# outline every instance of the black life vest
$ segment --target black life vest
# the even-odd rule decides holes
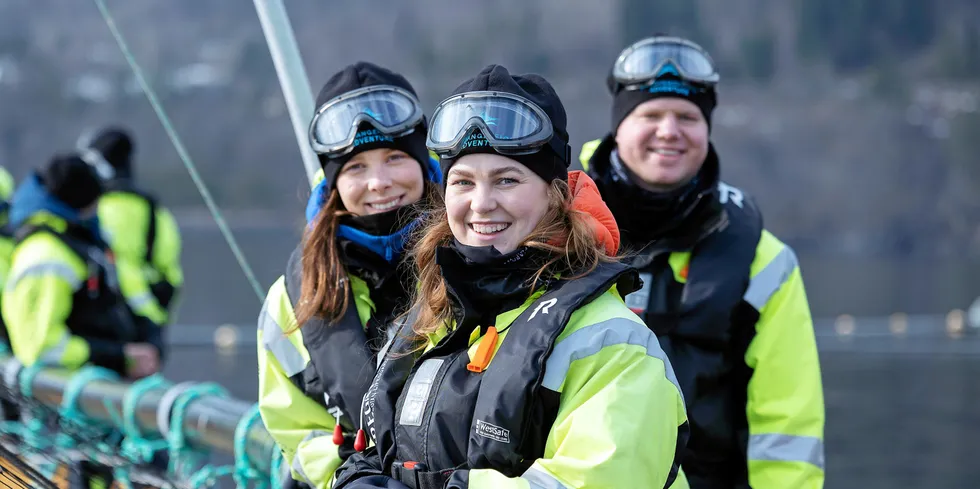
[[[643,287],[625,300],[657,335],[675,371],[687,405],[691,434],[683,459],[682,466],[692,488],[748,488],[747,458],[748,430],[746,411],[748,382],[753,373],[743,359],[753,337],[760,312],[743,299],[750,282],[750,270],[763,229],[762,217],[753,200],[736,188],[719,183],[719,194],[727,215],[727,225],[699,240],[692,250],[676,250],[664,249],[640,254],[633,259],[643,281]],[[668,261],[671,251],[691,251],[685,283],[678,282]]]
[[[112,253],[108,246],[98,237],[92,235],[91,231],[80,225],[69,223],[63,232],[42,224],[27,224],[20,227],[15,234],[15,240],[18,245],[31,236],[38,233],[47,233],[55,236],[64,243],[86,264],[87,274],[80,288],[74,293],[71,312],[65,323],[72,334],[84,337],[105,339],[123,342],[137,341],[140,335],[132,314],[119,287],[118,278]]]
[[[292,377],[293,383],[308,396],[321,404],[336,418],[347,434],[351,435],[361,427],[358,415],[360,404],[375,374],[376,358],[368,343],[368,339],[355,307],[355,299],[351,291],[349,306],[340,321],[331,324],[315,316],[300,327],[304,345],[309,353],[310,361],[304,370]],[[290,257],[285,274],[286,291],[295,312],[299,305],[302,277],[302,248],[297,248]]]
[[[384,357],[362,408],[366,426],[377,446],[386,473],[415,489],[442,488],[454,468],[491,468],[511,477],[521,476],[543,454],[547,437],[557,416],[561,394],[543,385],[545,364],[573,312],[607,291],[615,284],[624,296],[638,287],[636,270],[617,263],[602,265],[589,275],[570,281],[558,281],[516,318],[500,346],[486,370],[477,375],[467,370],[470,331],[455,330],[433,348],[421,355],[406,353],[417,350],[410,340],[410,320],[384,351]],[[424,464],[425,469],[405,468],[408,461]]]

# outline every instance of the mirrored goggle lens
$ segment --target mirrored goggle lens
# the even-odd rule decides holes
[[[110,180],[114,178],[116,172],[114,167],[96,150],[89,148],[87,148],[80,151],[80,155],[83,161],[85,162],[94,169],[100,179],[104,180]]]
[[[324,146],[331,146],[344,143],[351,137],[356,129],[355,121],[359,118],[371,118],[379,128],[395,128],[411,123],[417,123],[415,115],[420,114],[414,101],[401,93],[390,91],[375,91],[347,100],[342,100],[320,112],[314,124],[313,135],[316,142]]]
[[[694,47],[679,43],[671,42],[660,42],[642,45],[627,55],[619,64],[618,69],[619,73],[632,79],[651,78],[658,75],[657,71],[661,69],[666,61],[672,61],[681,72],[677,75],[694,78],[707,79],[715,75],[715,69],[712,63],[704,54]]]
[[[542,131],[544,123],[540,114],[531,107],[513,99],[505,98],[485,97],[483,98],[461,98],[443,105],[433,117],[429,132],[430,141],[437,144],[447,144],[452,142],[473,126],[470,122],[475,118],[484,122],[489,137],[502,141],[518,141],[531,138]]]

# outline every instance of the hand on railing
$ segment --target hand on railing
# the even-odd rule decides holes
[[[146,377],[158,372],[161,369],[159,352],[156,347],[148,343],[129,343],[124,345],[124,352],[126,359],[126,376],[132,379],[138,379]]]

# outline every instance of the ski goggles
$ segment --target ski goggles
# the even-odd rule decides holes
[[[681,38],[660,36],[645,39],[637,42],[626,48],[615,61],[611,75],[619,85],[618,89],[623,88],[630,89],[649,85],[658,78],[667,74],[672,74],[685,81],[710,86],[716,85],[720,77],[709,54],[697,44]]]
[[[424,120],[424,115],[418,100],[412,93],[399,87],[384,85],[376,85],[358,89],[345,93],[326,102],[314,114],[309,130],[309,138],[312,149],[318,154],[333,157],[341,156],[351,150],[360,124],[366,122],[385,135],[392,137],[400,137],[412,132],[416,126]]]
[[[520,96],[504,92],[486,91],[473,91],[452,96],[438,105],[432,115],[427,138],[427,147],[441,157],[453,158],[466,148],[485,145],[489,145],[497,152],[504,155],[521,155],[534,153],[549,144],[559,157],[567,157],[567,142],[556,137],[549,117],[538,105]],[[483,138],[469,138],[477,129],[482,133]]]
[[[98,150],[92,147],[95,134],[91,132],[81,134],[76,143],[76,150],[80,158],[91,167],[94,169],[97,175],[101,180],[106,181],[114,179],[116,175],[115,167],[107,161],[102,153]]]

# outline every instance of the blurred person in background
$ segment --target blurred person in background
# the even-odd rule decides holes
[[[14,245],[14,240],[13,231],[9,225],[9,218],[10,198],[12,197],[16,184],[15,180],[6,168],[0,167],[0,291],[2,289],[9,271],[10,264],[10,260]],[[0,333],[6,341],[6,336],[3,326],[2,320],[0,320]]]
[[[14,246],[14,238],[12,229],[8,226],[9,210],[9,201],[15,188],[15,181],[12,175],[4,168],[0,166],[0,291],[2,291],[10,266],[10,261]],[[19,416],[19,410],[16,404],[5,399],[0,399],[0,409],[5,420],[17,420]],[[6,349],[9,353],[9,341],[6,333],[6,329],[0,315],[0,349]],[[2,303],[2,297],[0,297],[0,303]]]
[[[425,145],[426,123],[415,90],[403,76],[369,62],[358,62],[337,72],[326,83],[317,97],[317,109],[310,126],[310,144],[319,156],[322,179],[316,184],[306,210],[307,226],[302,243],[293,253],[283,274],[270,289],[258,321],[259,407],[265,426],[280,447],[296,481],[318,488],[327,488],[336,468],[351,454],[359,441],[355,434],[361,428],[360,405],[374,375],[377,351],[385,342],[389,323],[406,307],[412,282],[403,249],[419,217],[417,204],[427,204],[441,178],[437,162],[431,159]]]
[[[77,149],[82,158],[95,168],[105,183],[105,192],[100,199],[98,209],[99,220],[104,236],[115,254],[120,268],[131,268],[146,281],[148,292],[137,296],[126,296],[133,308],[147,311],[148,316],[160,325],[165,325],[174,319],[178,294],[183,283],[183,274],[180,262],[181,248],[180,232],[172,213],[158,202],[155,196],[137,186],[134,169],[135,140],[125,129],[108,127],[89,137],[83,136],[77,143]]]
[[[15,180],[9,172],[4,168],[0,166],[0,289],[1,291],[9,271],[10,261],[10,257],[13,250],[14,244],[13,230],[9,227],[9,216],[10,200],[13,194],[16,184]],[[0,329],[2,329],[2,321],[0,321]]]
[[[630,262],[642,272],[643,287],[625,300],[657,334],[678,376],[686,401],[692,432],[681,466],[693,489],[741,488],[768,489],[782,488],[817,489],[824,482],[824,408],[821,376],[812,320],[795,252],[763,227],[763,217],[748,193],[720,181],[719,155],[710,141],[711,116],[717,102],[716,86],[720,78],[711,57],[700,46],[686,39],[658,36],[641,40],[622,51],[608,76],[608,87],[613,96],[611,132],[603,138],[585,144],[579,160],[595,181],[619,224],[624,244],[636,253]]]
[[[3,294],[2,314],[14,355],[25,367],[38,363],[72,369],[88,364],[106,368],[130,379],[142,378],[159,372],[164,352],[162,333],[157,324],[133,311],[127,303],[122,292],[123,282],[142,284],[117,274],[112,252],[101,236],[96,215],[97,201],[103,190],[102,183],[94,168],[74,154],[55,156],[44,169],[27,177],[14,194],[10,209],[10,224],[15,230],[15,246]],[[92,487],[108,487],[112,480],[111,468],[83,461],[77,474]]]
[[[9,201],[15,189],[16,185],[15,179],[6,168],[0,166],[0,225],[5,225],[8,220]]]

